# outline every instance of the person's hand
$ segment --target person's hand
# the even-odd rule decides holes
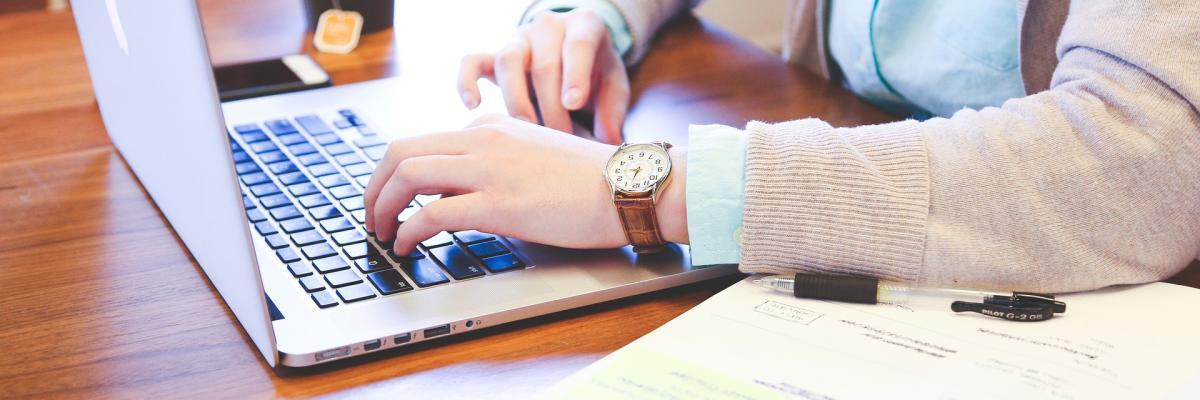
[[[395,254],[408,254],[418,243],[443,231],[477,230],[533,242],[572,248],[612,248],[627,244],[608,186],[601,172],[616,147],[564,134],[543,127],[502,116],[481,117],[464,130],[402,138],[394,140],[371,178],[365,196],[367,229],[383,241],[393,240]],[[657,210],[660,226],[667,241],[687,243],[684,193],[686,170],[682,150],[674,147],[671,151],[673,182],[659,198]],[[396,219],[417,194],[442,194],[446,197],[421,208],[400,225]]]
[[[476,83],[481,76],[493,80],[501,88],[509,115],[537,124],[537,108],[546,127],[572,133],[572,125],[568,112],[590,107],[595,114],[593,132],[597,138],[611,144],[621,143],[621,130],[629,104],[630,90],[624,64],[611,42],[607,27],[601,19],[587,9],[576,9],[565,13],[546,12],[537,16],[529,23],[521,26],[508,45],[495,54],[469,55],[463,58],[459,78],[459,91],[464,104],[469,108],[477,107],[482,99]]]

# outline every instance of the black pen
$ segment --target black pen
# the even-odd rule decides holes
[[[970,290],[914,287],[895,282],[863,277],[819,275],[797,273],[793,276],[785,275],[764,276],[753,280],[753,284],[779,291],[791,292],[795,297],[872,304],[918,305],[923,304],[939,308],[947,306],[954,312],[974,312],[993,317],[1014,321],[1030,322],[1050,319],[1057,313],[1064,313],[1067,305],[1050,295],[1024,292],[1014,292],[1010,294],[993,293]]]

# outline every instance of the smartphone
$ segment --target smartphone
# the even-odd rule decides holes
[[[330,86],[332,82],[329,76],[312,58],[305,54],[293,54],[277,59],[271,59],[246,63],[214,67],[214,73],[221,101],[223,102]]]

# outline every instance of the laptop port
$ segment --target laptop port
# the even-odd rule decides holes
[[[396,335],[393,339],[393,343],[397,345],[407,343],[411,340],[411,334],[409,333],[405,333],[400,335]]]
[[[426,339],[447,334],[450,333],[451,328],[449,324],[440,326],[426,329],[423,332]]]
[[[320,352],[315,355],[315,360],[319,362],[327,360],[346,356],[350,354],[350,346],[344,346],[342,347],[333,349]]]
[[[375,339],[375,340],[363,343],[363,347],[365,351],[371,351],[379,349],[382,345],[382,341],[379,339]]]

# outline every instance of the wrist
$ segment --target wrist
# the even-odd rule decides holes
[[[655,212],[660,233],[666,242],[688,244],[688,237],[686,205],[687,149],[680,147],[673,147],[668,152],[671,159],[671,180],[658,199],[655,205]]]

